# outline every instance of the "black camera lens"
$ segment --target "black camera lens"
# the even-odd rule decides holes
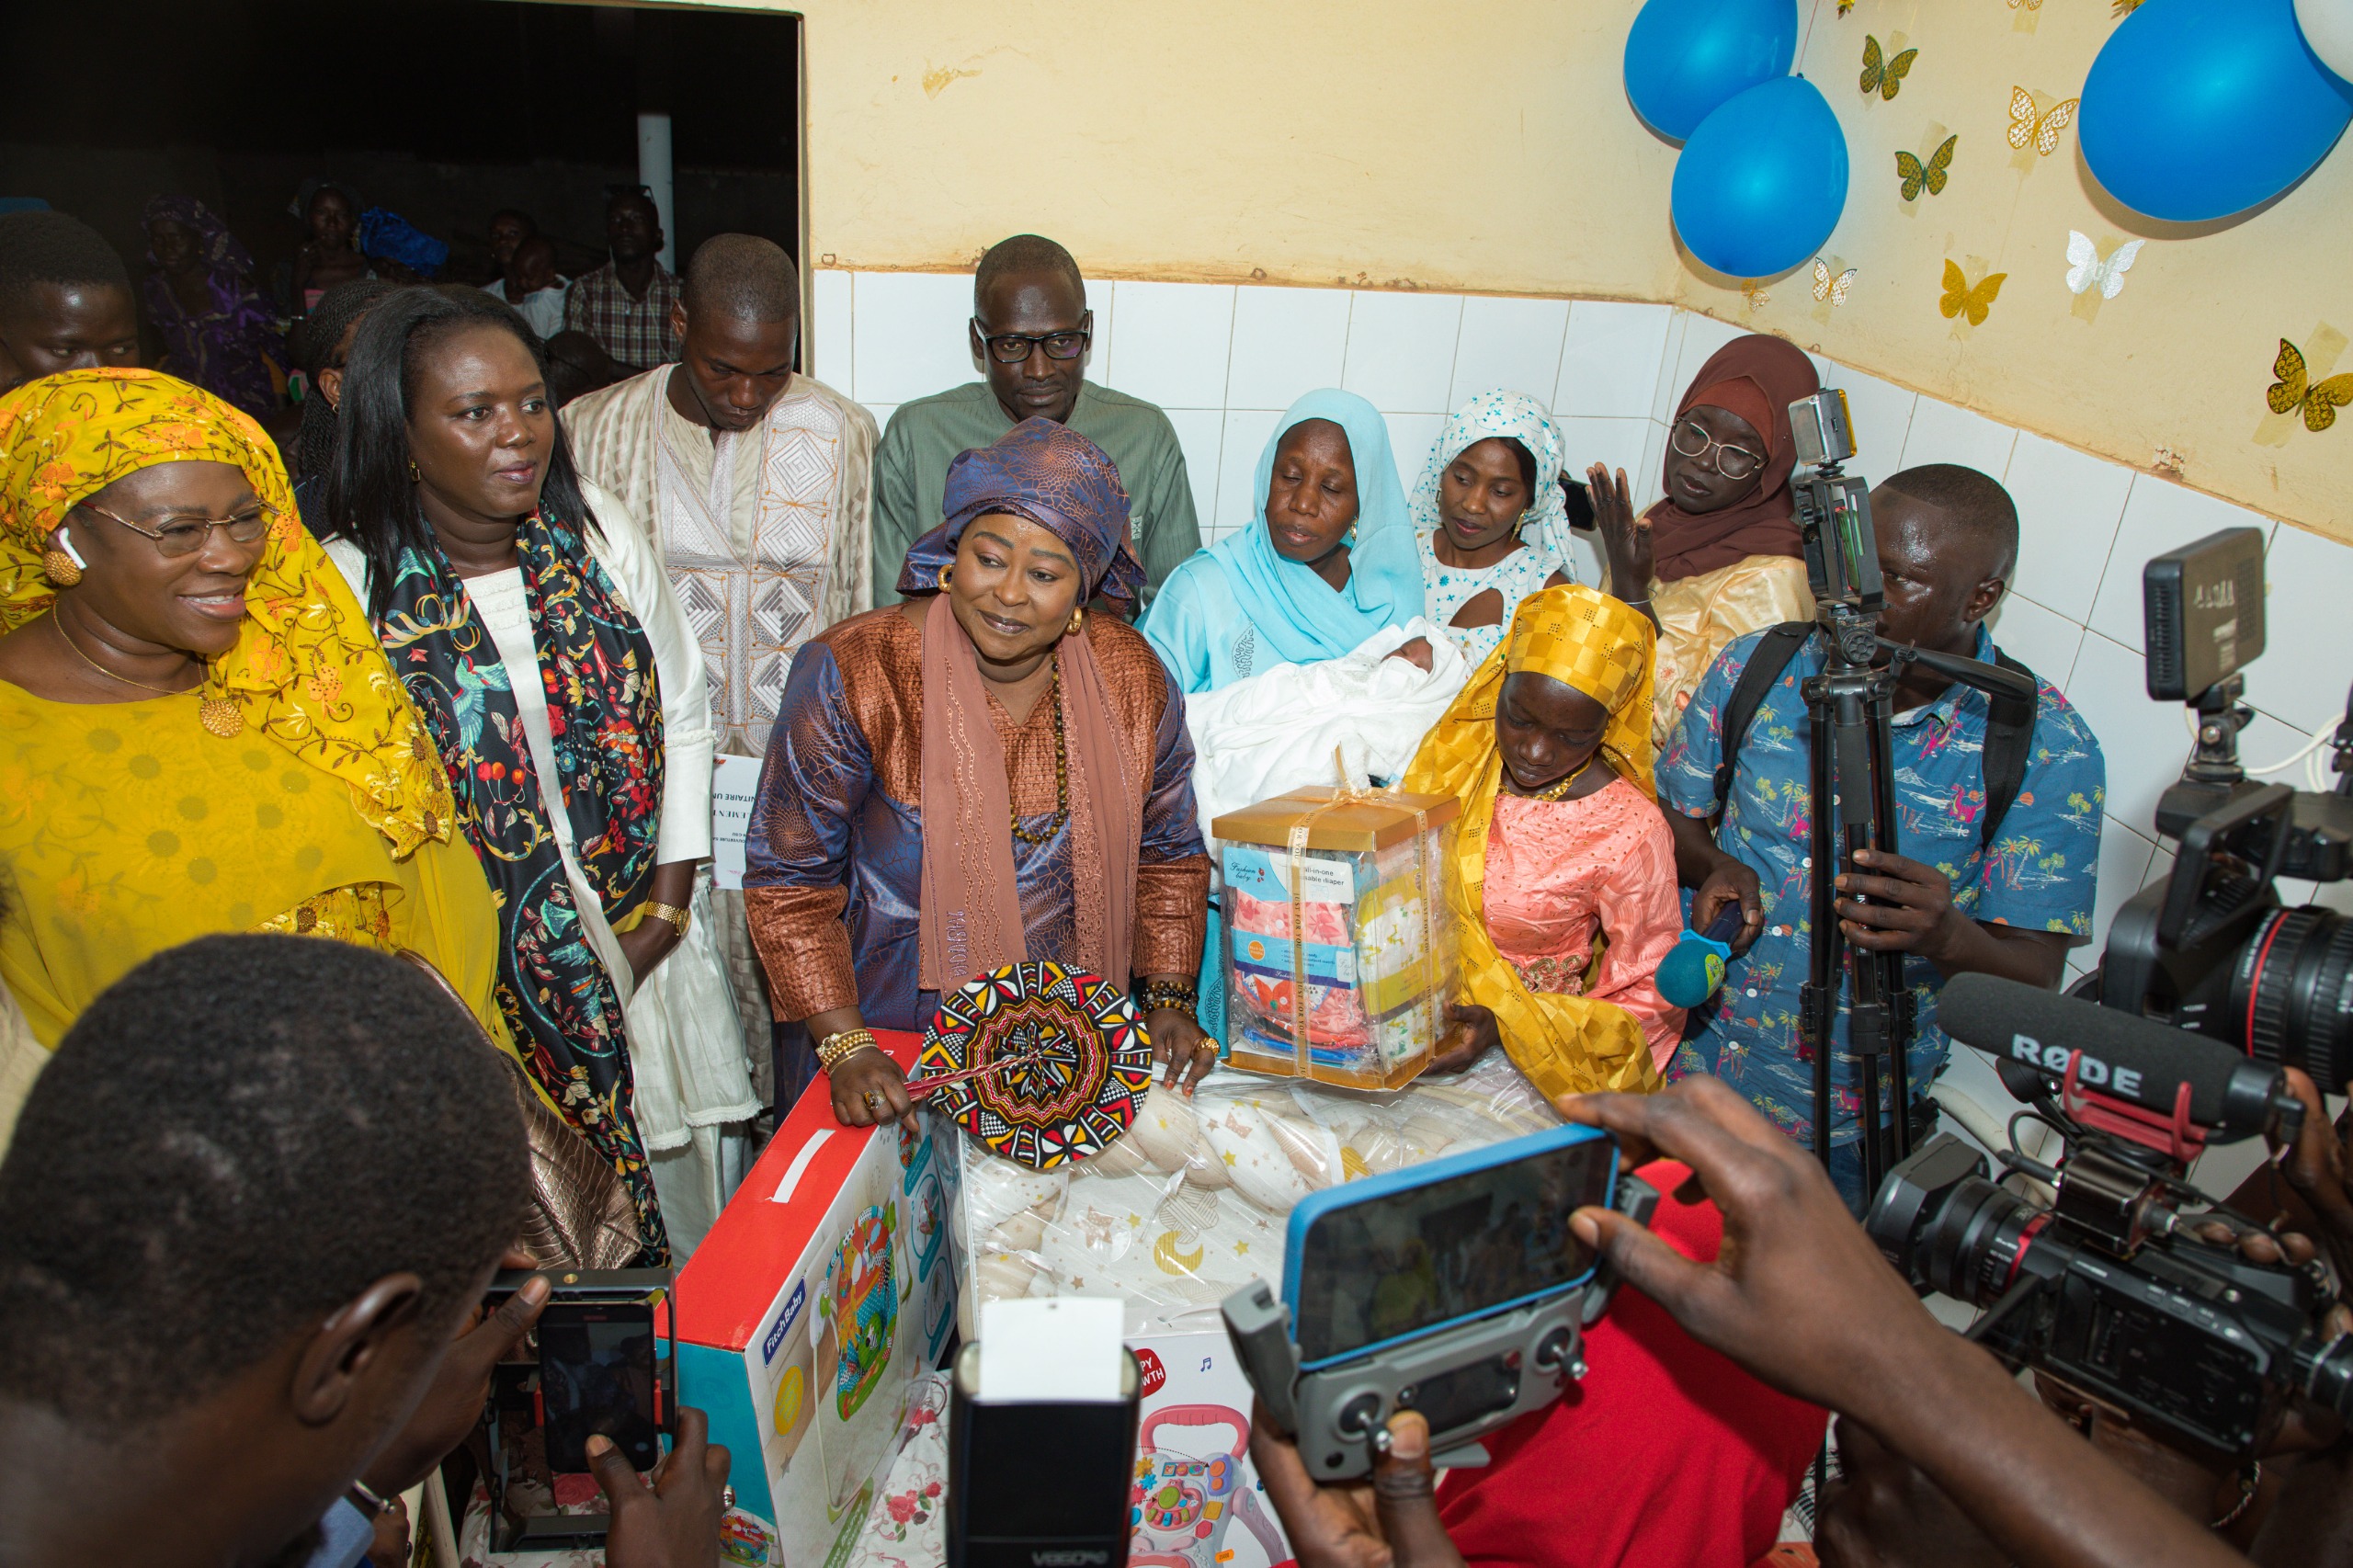
[[[2304,1071],[2326,1090],[2353,1079],[2353,922],[2324,908],[2308,905],[2272,912],[2241,949],[2234,961],[2228,1010],[2222,1021],[2230,1031],[2225,1040],[2258,1061]]]
[[[2048,1214],[1990,1179],[1983,1154],[1949,1134],[1938,1134],[1890,1173],[1865,1220],[1865,1228],[1884,1256],[1918,1289],[1938,1291],[1973,1305],[1985,1306],[1999,1299],[2015,1277],[2027,1245]]]

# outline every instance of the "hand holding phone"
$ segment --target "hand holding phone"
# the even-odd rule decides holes
[[[649,1478],[639,1473],[618,1446],[599,1433],[585,1440],[586,1461],[608,1502],[611,1518],[604,1550],[607,1568],[707,1568],[719,1559],[721,1521],[725,1512],[725,1486],[732,1458],[726,1447],[708,1444],[706,1414],[698,1408],[680,1408],[674,1447]]]

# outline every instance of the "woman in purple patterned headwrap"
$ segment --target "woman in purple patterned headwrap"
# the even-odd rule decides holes
[[[1066,426],[1033,418],[950,465],[941,525],[911,546],[898,586],[908,601],[848,619],[803,645],[794,658],[769,744],[747,850],[746,907],[779,1018],[801,1021],[779,1045],[779,1103],[811,1074],[804,1032],[828,1067],[836,1117],[854,1127],[911,1114],[902,1074],[864,1030],[924,1028],[944,994],[1008,961],[1053,960],[1137,988],[1157,1055],[1197,1078],[1216,1058],[1190,1007],[1206,914],[1208,861],[1197,824],[1181,695],[1148,643],[1116,615],[1086,612],[1096,598],[1131,607],[1142,574],[1129,547],[1128,496],[1108,457]]]
[[[254,284],[252,256],[203,202],[188,197],[156,197],[148,203],[142,221],[149,237],[148,262],[156,269],[144,279],[142,291],[148,313],[165,343],[165,355],[158,369],[199,386],[257,418],[267,416],[279,403],[269,363],[284,364],[286,355],[274,311]]]

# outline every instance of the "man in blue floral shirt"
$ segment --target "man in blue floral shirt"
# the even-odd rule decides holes
[[[1937,994],[1945,977],[1973,970],[2052,989],[2062,982],[2065,949],[2089,940],[2104,795],[2104,760],[2090,729],[2055,689],[2042,681],[2023,782],[1989,849],[1980,840],[1986,792],[1982,758],[1990,710],[1985,695],[1915,664],[1896,689],[1892,736],[1898,854],[1873,857],[1839,886],[1872,902],[1839,901],[1845,937],[1853,949],[1905,953],[1904,975],[1916,1001],[1907,1076],[1913,1096],[1923,1098],[1949,1056],[1949,1039],[1936,1025]],[[1740,1090],[1797,1141],[1813,1141],[1813,1070],[1800,1040],[1800,990],[1808,975],[1812,886],[1809,722],[1799,683],[1824,669],[1826,652],[1818,634],[1799,650],[1758,708],[1740,745],[1727,801],[1714,798],[1724,707],[1762,632],[1734,641],[1705,675],[1656,773],[1696,926],[1703,928],[1724,904],[1737,901],[1747,916],[1720,994],[1694,1014],[1674,1072],[1709,1071]],[[1989,476],[1953,465],[1927,465],[1889,477],[1870,495],[1887,598],[1880,631],[1888,640],[1991,662],[1995,649],[1983,621],[1999,603],[2016,560],[2018,521],[2008,494]],[[1857,1074],[1843,994],[1834,1028],[1832,1173],[1852,1208],[1862,1210]]]

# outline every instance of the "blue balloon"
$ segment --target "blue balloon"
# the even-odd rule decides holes
[[[2124,205],[2155,219],[2179,222],[2206,221],[2245,210],[2287,189],[2321,160],[2353,119],[2353,88],[2325,70],[2304,42],[2290,0],[2150,0],[2118,26],[2094,62],[2081,96],[2080,135],[2085,160],[2102,187]]]
[[[1689,137],[1672,176],[1671,210],[1677,234],[1699,260],[1720,273],[1745,278],[1773,277],[1802,263],[1819,249],[1837,223],[1847,195],[1849,171],[1847,146],[1838,121],[1819,90],[1802,77],[1790,76],[1747,89],[1711,113]]]
[[[1643,119],[1664,137],[1685,141],[1710,113],[1745,89],[1790,73],[1799,32],[1797,0],[1648,0],[1631,26],[1625,47],[1623,74],[1628,97]]]

